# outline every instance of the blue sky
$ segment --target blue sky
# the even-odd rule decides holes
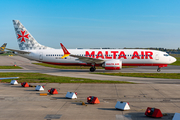
[[[40,44],[51,47],[59,49],[60,47],[59,43],[63,43],[67,48],[86,48],[109,47],[113,48],[136,47],[157,47],[177,49],[180,45],[180,0],[27,0],[1,0],[0,3],[0,44],[7,42],[7,47],[10,48],[18,49],[16,37],[14,29],[12,22],[12,19],[19,20],[34,37]]]

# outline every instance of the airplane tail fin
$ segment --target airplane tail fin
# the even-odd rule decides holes
[[[13,20],[13,23],[15,30],[17,38],[17,40],[19,47],[20,50],[30,50],[45,49],[51,49],[53,48],[47,47],[38,43],[34,38],[28,31],[21,23],[19,20]]]
[[[1,50],[3,52],[7,44],[8,43],[4,43],[0,48],[0,52]]]
[[[61,42],[60,44],[62,49],[64,53],[64,56],[61,57],[62,59],[69,56],[71,54],[69,52]]]

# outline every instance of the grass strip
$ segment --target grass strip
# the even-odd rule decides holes
[[[16,54],[6,53],[2,54],[0,54],[0,56],[10,56],[8,55],[12,56],[16,56]]]
[[[151,78],[157,78],[172,79],[180,79],[180,73],[92,73],[95,74],[108,75],[117,76],[121,76],[132,77],[136,77]]]
[[[0,69],[23,69],[21,67],[17,66],[0,66]]]
[[[66,77],[60,76],[54,76],[45,74],[37,73],[14,73],[10,72],[8,73],[0,73],[0,78],[7,77],[21,77],[18,80],[19,84],[20,82],[37,83],[103,83],[114,84],[112,83],[121,84],[133,84],[133,82],[119,81],[103,80],[95,80],[83,78]],[[1,80],[0,82],[4,83],[8,82],[8,83],[12,80]]]

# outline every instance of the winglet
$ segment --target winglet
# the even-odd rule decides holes
[[[69,51],[66,49],[62,43],[60,43],[62,50],[63,48],[64,56],[61,57],[62,59],[70,55]]]

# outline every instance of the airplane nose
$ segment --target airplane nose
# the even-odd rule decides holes
[[[175,57],[171,57],[171,61],[172,63],[176,62],[176,58]]]

